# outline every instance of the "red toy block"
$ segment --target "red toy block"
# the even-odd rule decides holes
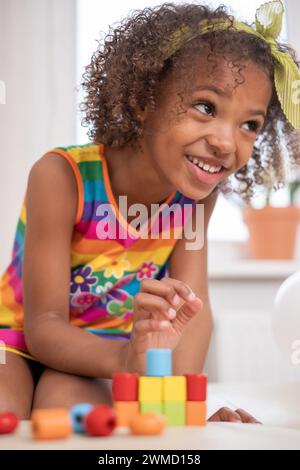
[[[138,400],[138,374],[134,373],[114,373],[112,379],[112,391],[113,401],[118,401],[122,402],[127,401],[132,401],[134,402]]]
[[[89,435],[94,436],[107,436],[111,434],[114,430],[117,424],[116,414],[114,410],[106,405],[98,405],[93,407],[91,411],[84,417],[84,425],[86,430]]]
[[[0,434],[6,434],[11,433],[15,430],[19,423],[19,419],[15,413],[11,412],[1,412],[0,415]]]
[[[203,402],[206,401],[207,389],[207,375],[205,374],[185,374],[185,376],[187,380],[187,401],[199,401]]]

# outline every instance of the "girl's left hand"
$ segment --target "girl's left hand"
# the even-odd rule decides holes
[[[210,422],[224,422],[247,423],[251,423],[262,424],[262,423],[252,416],[249,413],[242,409],[236,409],[235,411],[229,408],[225,407],[224,407],[220,409],[215,413],[207,420]]]

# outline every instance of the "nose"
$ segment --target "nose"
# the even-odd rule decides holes
[[[206,136],[207,143],[211,148],[217,155],[227,155],[234,154],[237,148],[234,133],[233,127],[228,124],[224,124],[218,125],[211,133]]]

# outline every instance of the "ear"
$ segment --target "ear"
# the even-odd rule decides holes
[[[137,115],[140,120],[144,123],[147,117],[148,113],[148,107],[147,104],[143,111],[141,108],[138,108],[137,111]]]

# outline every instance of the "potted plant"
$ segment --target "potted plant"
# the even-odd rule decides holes
[[[243,219],[247,226],[249,235],[248,244],[248,254],[251,259],[291,259],[294,257],[297,231],[300,218],[300,209],[295,202],[297,192],[300,187],[300,179],[298,177],[287,183],[288,199],[288,205],[284,207],[274,207],[271,203],[271,199],[274,189],[268,185],[268,181],[265,181],[265,202],[264,207],[256,208],[250,205],[244,206]]]

